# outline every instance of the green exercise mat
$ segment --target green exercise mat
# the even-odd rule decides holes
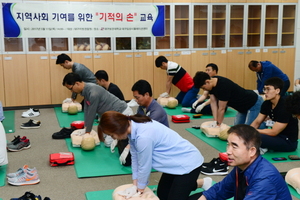
[[[208,137],[198,129],[191,128],[187,128],[186,130],[194,135],[217,150],[221,152],[225,152],[226,150],[227,142],[215,137]],[[298,147],[296,151],[292,152],[268,152],[261,156],[263,157],[272,163],[285,162],[300,161],[298,160],[290,160],[288,157],[288,155],[296,155],[300,156],[300,148]],[[287,160],[281,161],[275,161],[271,159],[274,157],[283,157],[287,158]],[[297,141],[300,142],[300,140]]]
[[[132,172],[131,167],[127,167],[120,164],[119,158],[119,154],[117,148],[115,152],[111,154],[110,148],[105,147],[103,143],[102,143],[93,150],[91,151],[85,151],[78,147],[72,147],[71,139],[67,138],[69,139],[65,139],[69,151],[74,153],[75,164],[74,165],[76,173],[78,178],[91,177],[107,176],[114,175],[118,175],[131,174]]]
[[[300,199],[300,196],[295,189],[291,186],[287,184],[288,186],[288,188],[291,194],[292,195],[297,198]]]
[[[110,190],[108,190],[94,191],[85,193],[86,199],[89,200],[97,200],[101,199],[99,198],[100,196],[102,200],[103,199],[108,200],[113,200],[112,196],[114,189]],[[191,191],[191,196],[192,195],[196,193],[202,192],[204,190],[200,188],[198,188],[198,189],[192,192]],[[151,186],[147,186],[152,190],[157,188],[157,185],[153,185]],[[213,184],[217,183],[213,181]],[[232,198],[228,200],[233,200],[233,198]],[[157,193],[155,192],[154,192],[155,194]],[[156,191],[155,189],[154,191]]]
[[[14,133],[15,131],[15,111],[4,111],[4,114],[5,118],[2,123],[3,123],[4,128],[6,133]]]
[[[71,115],[65,112],[62,112],[62,108],[60,107],[54,107],[54,110],[59,124],[61,128],[66,127],[70,127],[70,124],[74,121],[84,121],[84,112],[79,112],[75,115]],[[95,120],[94,123],[94,125],[98,125],[98,120]]]
[[[7,165],[2,165],[4,166],[0,166],[0,187],[5,186],[6,178]]]
[[[164,108],[167,114],[171,116],[174,115],[180,115],[184,114],[189,116],[191,120],[195,119],[199,119],[200,118],[193,118],[193,115],[195,115],[195,113],[185,113],[181,111],[182,106],[180,105],[177,106],[177,107],[173,109],[165,107]],[[228,108],[226,112],[225,113],[224,117],[235,117],[237,112],[233,109],[232,108]],[[211,115],[202,115],[200,119],[209,119],[213,118],[213,116]]]
[[[110,189],[112,190],[104,190],[96,191],[86,192],[85,195],[87,200],[97,200],[101,199],[106,200],[113,200],[112,196],[114,189]],[[155,186],[148,186],[149,188],[153,190],[153,189],[157,188],[157,185],[153,185]]]
[[[94,191],[85,193],[86,199],[87,200],[99,200],[101,196],[101,199],[109,200],[113,200],[112,196],[114,189],[110,190],[108,190]],[[295,189],[288,185],[288,188],[291,194],[292,195],[299,199],[300,199],[300,195],[297,193]],[[191,195],[195,193],[198,193],[204,191],[200,188],[191,193]],[[154,186],[147,186],[151,189],[158,187],[156,185]],[[234,199],[233,197],[228,200],[232,200]]]

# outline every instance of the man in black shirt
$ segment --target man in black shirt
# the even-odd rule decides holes
[[[102,86],[103,87],[111,93],[113,94],[121,100],[125,100],[122,92],[119,88],[118,86],[113,83],[110,82],[109,79],[107,72],[104,70],[98,70],[95,74],[96,80],[98,85]]]
[[[233,108],[238,111],[233,125],[241,124],[245,124],[250,125],[257,116],[259,112],[260,107],[263,101],[263,99],[252,90],[247,90],[241,87],[232,81],[224,77],[218,76],[210,77],[207,73],[203,72],[197,72],[193,79],[196,88],[201,88],[204,90],[209,91],[211,103],[211,107],[215,122],[210,127],[216,127],[220,126],[223,121],[226,108],[227,105]]]
[[[273,77],[266,80],[264,84],[264,91],[266,99],[262,105],[260,112],[258,116],[251,125],[258,130],[262,137],[262,141],[261,148],[268,150],[287,152],[295,151],[297,149],[298,141],[298,120],[292,116],[291,112],[288,112],[285,106],[285,99],[280,96],[280,93],[282,89],[284,84],[283,80],[277,77]],[[265,120],[267,128],[263,129],[258,129],[259,127]]]

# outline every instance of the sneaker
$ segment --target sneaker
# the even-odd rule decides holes
[[[18,198],[12,198],[9,200],[42,200],[41,196],[40,195],[36,196],[36,195],[30,192],[24,192],[26,193],[22,196]]]
[[[7,174],[7,176],[6,174],[7,178],[12,178],[17,177],[23,174],[24,173],[28,172],[27,171],[33,174],[36,173],[37,173],[37,172],[36,168],[29,168],[28,165],[24,165],[23,167],[18,169],[17,172]]]
[[[25,112],[22,113],[22,117],[35,117],[40,115],[40,113],[39,109],[30,108],[30,109]]]
[[[19,151],[23,150],[28,149],[31,147],[29,139],[24,139],[26,140],[21,140],[21,142],[19,142],[19,143],[15,145],[11,145],[6,148],[10,151]]]
[[[25,129],[40,128],[41,124],[41,122],[36,120],[31,120],[31,118],[28,122],[21,124],[20,128]]]
[[[7,149],[10,148],[14,148],[15,146],[16,145],[20,143],[22,141],[26,140],[27,139],[26,136],[21,137],[23,138],[18,138],[12,143],[8,143],[7,145]]]
[[[37,173],[31,173],[27,171],[25,174],[25,172],[20,175],[17,177],[12,178],[8,178],[8,182],[9,184],[18,186],[23,185],[31,185],[36,184],[40,182],[40,180]]]
[[[203,163],[202,167],[201,168],[201,173],[205,174],[206,175],[224,175],[228,174],[229,166],[228,168],[227,162],[223,162],[220,158],[213,158],[211,162],[207,163]]]
[[[63,128],[58,132],[53,133],[52,138],[55,139],[61,139],[70,138],[71,136],[70,137],[71,133],[75,130],[71,128]]]

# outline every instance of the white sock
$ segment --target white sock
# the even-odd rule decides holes
[[[189,108],[182,108],[181,111],[185,113],[190,113],[191,109]]]
[[[206,178],[203,178],[203,184],[202,189],[207,190],[212,186],[212,178],[208,177],[204,177]]]
[[[265,153],[269,150],[266,148],[261,148],[260,146],[260,155],[266,154]]]

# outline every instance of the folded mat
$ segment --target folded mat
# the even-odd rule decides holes
[[[192,128],[187,128],[186,130],[194,135],[217,150],[221,152],[226,152],[226,150],[227,142],[214,137],[207,137],[201,130]],[[283,162],[287,162],[300,161],[298,160],[292,160],[288,158],[288,155],[296,155],[300,156],[300,147],[298,147],[296,151],[292,152],[267,152],[263,155],[262,156],[270,162],[273,163]],[[271,159],[275,157],[283,157],[287,158],[287,160],[279,161],[275,161]],[[300,142],[300,140],[297,141]]]
[[[74,165],[76,173],[78,178],[91,177],[118,175],[131,174],[132,172],[131,167],[121,165],[119,159],[119,154],[117,148],[115,152],[111,154],[110,148],[105,147],[103,143],[98,146],[96,146],[94,150],[90,151],[85,151],[78,147],[73,147],[70,138],[65,139],[69,152],[73,152],[74,156],[75,163]],[[156,170],[151,170],[154,171]]]
[[[182,106],[180,105],[177,106],[177,107],[173,109],[165,107],[164,108],[167,114],[171,116],[173,115],[177,115],[184,114],[190,116],[191,121],[193,119],[198,119],[200,118],[193,118],[193,115],[197,114],[195,113],[185,113],[181,111]],[[225,113],[224,117],[235,117],[237,112],[233,109],[232,108],[228,108],[226,112]],[[200,119],[209,119],[213,118],[213,116],[211,115],[202,115]]]
[[[0,166],[0,187],[5,186],[6,178],[7,165],[2,165],[4,166]]]
[[[84,121],[84,112],[78,112],[77,114],[73,115],[71,115],[66,112],[62,112],[62,108],[60,107],[54,107],[54,110],[59,124],[61,128],[66,127],[70,127],[70,124],[74,121]],[[98,120],[95,120],[93,125],[98,125]]]
[[[14,133],[15,131],[15,111],[4,111],[4,114],[5,118],[2,123],[3,123],[4,128],[6,133]]]

